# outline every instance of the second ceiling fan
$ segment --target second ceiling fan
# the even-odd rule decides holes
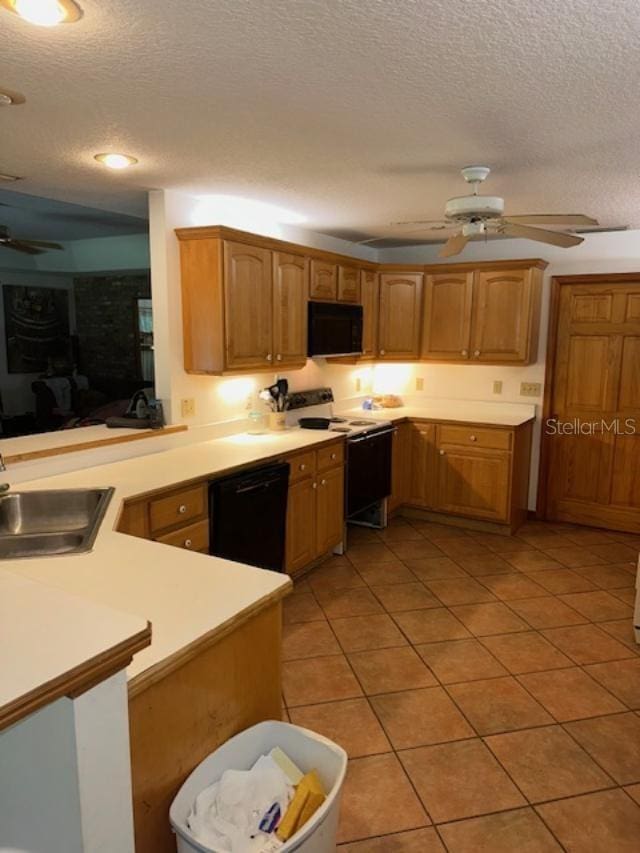
[[[580,226],[598,226],[597,220],[582,214],[540,214],[504,215],[504,199],[497,196],[480,196],[478,187],[489,176],[490,170],[487,166],[467,166],[460,171],[464,180],[473,187],[473,194],[449,199],[445,206],[445,219],[440,221],[420,220],[392,223],[398,226],[422,226],[413,230],[403,232],[402,236],[437,231],[455,230],[439,252],[439,257],[450,257],[461,253],[469,240],[480,235],[501,235],[507,237],[522,238],[566,248],[578,245],[583,242],[583,238],[573,233],[552,230],[538,226],[558,226],[569,228]]]

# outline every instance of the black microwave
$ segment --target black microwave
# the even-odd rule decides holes
[[[308,306],[308,357],[357,355],[362,353],[363,310],[361,305],[343,304],[309,301]]]

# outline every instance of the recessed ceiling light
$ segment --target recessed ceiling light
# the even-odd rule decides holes
[[[28,22],[36,25],[49,27],[65,23],[72,23],[78,21],[83,15],[82,10],[74,0],[0,0],[0,5],[19,16]]]
[[[119,153],[102,153],[95,155],[94,159],[111,169],[118,170],[122,170],[139,162],[135,157]]]

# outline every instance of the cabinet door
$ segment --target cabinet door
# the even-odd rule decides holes
[[[309,261],[304,256],[279,252],[273,252],[273,352],[276,363],[285,366],[304,366],[307,358],[307,298],[309,271]]]
[[[410,425],[410,469],[408,502],[413,505],[425,507],[431,507],[434,501],[435,457],[435,425],[428,423],[416,423]]]
[[[511,454],[506,452],[490,451],[482,451],[449,445],[438,446],[437,461],[437,492],[435,509],[445,512],[506,523],[509,519]]]
[[[242,244],[225,241],[224,248],[225,331],[226,369],[267,367],[272,360],[272,260],[270,251]]]
[[[534,300],[539,304],[539,291],[534,286],[533,270],[491,271],[480,270],[476,274],[472,316],[471,341],[471,359],[479,362],[524,363],[535,359],[537,353],[532,351],[537,343],[537,320],[534,325]]]
[[[467,273],[447,273],[427,275],[425,285],[425,303],[422,344],[422,358],[445,361],[466,361],[469,357],[473,284],[473,272]]]
[[[379,312],[379,295],[378,274],[369,270],[362,270],[360,283],[361,301],[363,308],[363,357],[370,358],[375,358],[377,354],[378,324]]]
[[[314,479],[309,477],[289,486],[288,495],[286,534],[286,570],[290,573],[297,571],[312,562],[316,555],[316,485]]]
[[[388,510],[391,512],[408,501],[411,482],[411,449],[413,430],[411,424],[405,423],[398,426],[392,440],[392,492],[388,500]]]
[[[420,336],[423,274],[402,274],[386,273],[380,275],[379,358],[385,360],[406,360],[417,359],[420,354]]]
[[[311,277],[309,289],[309,298],[313,300],[322,300],[335,301],[337,297],[337,265],[315,259],[311,259]]]
[[[359,303],[360,299],[360,286],[359,275],[360,271],[357,268],[339,265],[338,270],[338,276],[337,299],[340,302]]]
[[[344,468],[338,467],[317,476],[316,552],[318,556],[325,553],[342,541],[344,524]]]

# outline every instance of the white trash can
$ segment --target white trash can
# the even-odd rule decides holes
[[[177,838],[177,853],[210,853],[210,848],[201,845],[193,836],[187,824],[187,819],[197,795],[208,786],[219,780],[227,769],[249,770],[260,756],[279,746],[304,773],[316,768],[327,794],[326,800],[305,825],[280,847],[280,853],[331,853],[335,852],[341,793],[347,766],[347,754],[342,748],[326,738],[306,729],[281,721],[268,721],[257,724],[233,737],[204,760],[185,781],[170,807],[170,821]]]

